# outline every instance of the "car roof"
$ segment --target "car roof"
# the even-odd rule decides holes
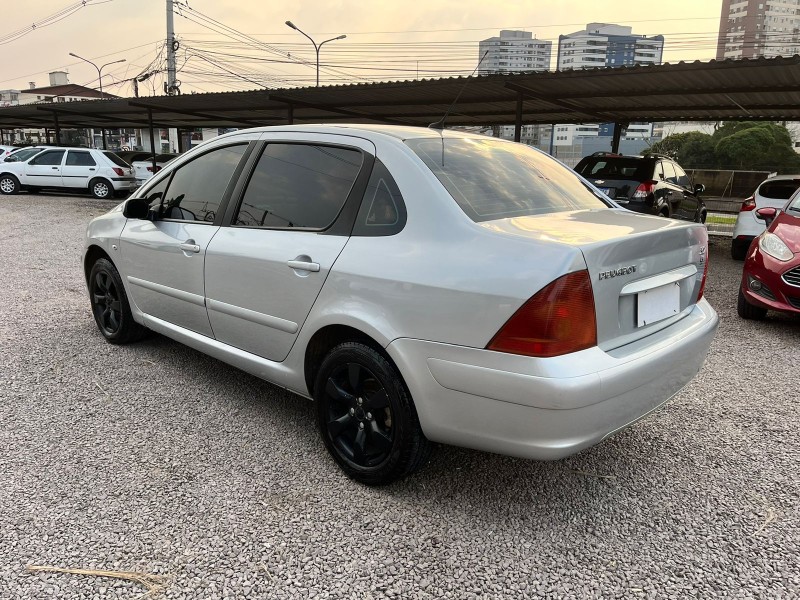
[[[783,175],[778,175],[769,177],[762,182],[762,184],[768,182],[783,180],[800,180],[800,174],[794,174],[796,175],[788,174]]]
[[[423,127],[396,125],[349,124],[305,124],[301,125],[273,126],[255,128],[251,130],[241,130],[226,135],[234,136],[244,131],[283,132],[325,133],[342,134],[344,129],[348,133],[370,137],[375,135],[391,137],[401,140],[420,138],[464,138],[487,139],[489,136],[457,130],[448,129],[442,130]],[[490,138],[499,141],[509,141],[499,138]]]

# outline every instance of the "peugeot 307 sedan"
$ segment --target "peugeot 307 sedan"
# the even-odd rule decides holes
[[[540,151],[515,143],[453,131],[393,126],[307,126],[249,129],[214,138],[173,161],[124,203],[89,224],[83,261],[92,309],[101,334],[112,344],[132,343],[151,329],[316,402],[316,420],[325,446],[346,475],[366,484],[384,484],[415,471],[426,462],[433,441],[534,459],[557,459],[588,448],[661,406],[692,379],[703,363],[719,319],[702,295],[708,268],[707,233],[702,225],[641,215],[620,208],[580,176]]]

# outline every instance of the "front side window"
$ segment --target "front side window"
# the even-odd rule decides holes
[[[4,162],[22,162],[42,152],[42,148],[24,148],[26,149],[19,150],[10,155],[11,156],[6,157]]]
[[[272,143],[267,145],[257,164],[246,190],[234,224],[241,226],[256,227],[325,229],[333,223],[343,206],[361,168],[363,158],[360,151],[344,148],[311,144]]]
[[[247,148],[247,144],[239,144],[211,150],[177,169],[173,175],[162,204],[161,215],[164,219],[207,222],[213,222],[226,190],[237,167]]]
[[[575,173],[546,155],[527,146],[489,139],[471,138],[440,138],[406,139],[407,144],[436,176],[465,213],[474,221],[479,222],[505,218],[584,209],[596,209],[609,207]]]
[[[64,150],[54,150],[52,151],[46,151],[38,155],[30,160],[29,164],[34,165],[38,165],[57,166],[61,164],[64,153]]]
[[[96,166],[96,163],[89,152],[73,151],[68,151],[65,166]]]

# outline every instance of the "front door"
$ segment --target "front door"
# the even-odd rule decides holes
[[[286,139],[287,134],[267,134],[267,144],[259,158],[231,225],[222,228],[209,245],[206,258],[206,291],[209,319],[218,340],[274,361],[283,361],[287,356],[333,265],[349,238],[349,231],[333,235],[330,228],[353,191],[355,181],[363,167],[367,153],[374,154],[374,146],[365,140],[330,135],[330,142],[316,135],[315,142]]]
[[[210,150],[175,170],[168,185],[166,180],[148,191],[148,198],[161,193],[160,216],[159,220],[129,220],[120,239],[123,271],[132,300],[142,312],[209,337],[213,336],[205,307],[204,266],[208,246],[218,231],[217,214],[247,147],[247,142],[240,142]]]
[[[62,187],[62,182],[61,173],[63,158],[66,150],[56,149],[45,151],[37,155],[28,161],[23,168],[24,174],[21,183],[27,185],[34,187]]]

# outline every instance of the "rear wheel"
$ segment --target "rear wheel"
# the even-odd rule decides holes
[[[767,310],[763,308],[755,306],[747,302],[746,298],[740,288],[739,292],[737,306],[737,312],[741,318],[749,320],[763,320],[766,316]]]
[[[430,455],[431,444],[424,436],[411,398],[398,372],[388,360],[373,348],[359,342],[347,342],[335,347],[324,359],[317,376],[314,389],[318,424],[325,446],[343,471],[352,478],[367,485],[384,485],[410,474],[421,467]]]
[[[91,181],[89,187],[89,189],[93,196],[98,199],[106,199],[112,197],[114,191],[112,186],[107,180],[98,178]]]
[[[126,294],[119,274],[112,262],[107,259],[103,258],[96,261],[91,270],[88,281],[92,310],[95,320],[100,331],[107,341],[113,344],[125,344],[139,340],[147,334],[147,329],[138,323],[134,321]]]
[[[19,192],[20,187],[19,182],[15,176],[9,174],[5,174],[0,177],[0,193],[7,195],[15,194]]]

